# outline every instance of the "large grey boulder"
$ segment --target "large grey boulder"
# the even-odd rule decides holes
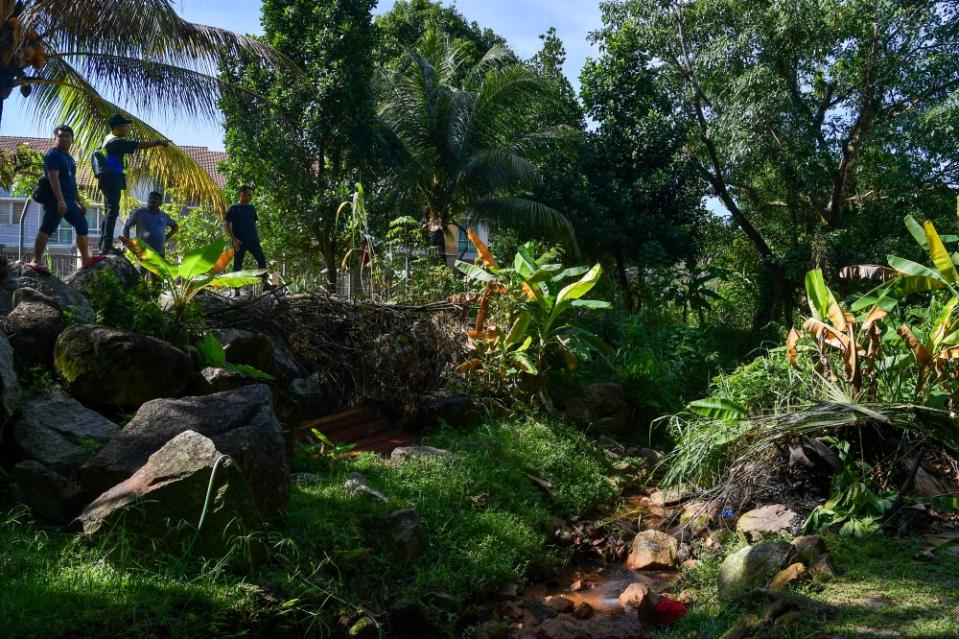
[[[95,315],[84,296],[72,287],[53,275],[42,275],[21,264],[15,264],[8,267],[0,289],[0,314],[6,315],[13,307],[13,295],[20,288],[30,288],[56,300],[62,310],[70,314],[73,319],[79,322],[94,322]]]
[[[190,358],[180,350],[163,341],[134,333],[97,325],[81,325],[69,328],[60,335],[54,351],[55,367],[70,393],[84,403],[105,406],[134,407],[153,399],[179,396],[193,378],[193,368]]]
[[[270,389],[261,383],[206,396],[153,400],[142,405],[132,420],[102,449],[80,469],[81,484],[100,491],[126,479],[155,452],[180,433],[191,430],[211,439],[216,448],[234,459],[246,478],[262,515],[266,518],[275,517],[282,512],[289,495],[289,465],[282,432],[272,408]]]
[[[721,599],[728,600],[742,596],[755,588],[765,587],[780,571],[796,561],[799,556],[795,547],[785,541],[770,541],[743,548],[727,557],[720,566],[717,577],[718,593]]]
[[[147,459],[145,464],[126,480],[108,490],[87,506],[78,518],[86,534],[93,534],[120,525],[126,530],[140,536],[168,543],[174,550],[180,544],[193,542],[204,509],[206,514],[193,550],[206,557],[223,557],[229,551],[231,538],[261,529],[261,521],[247,483],[236,462],[218,450],[210,439],[189,429],[173,438]],[[204,505],[209,490],[210,503]]]
[[[88,461],[100,450],[119,429],[116,425],[98,413],[88,409],[72,398],[60,392],[54,392],[47,396],[31,401],[24,405],[20,414],[11,425],[14,440],[24,457],[35,460],[66,477],[73,479],[79,466]]]
[[[87,296],[89,290],[97,279],[110,273],[115,277],[120,286],[125,289],[135,286],[139,282],[140,277],[136,269],[130,261],[122,256],[108,255],[101,261],[85,269],[79,269],[63,280],[82,295]]]
[[[16,411],[21,395],[21,388],[15,368],[14,359],[14,351],[5,335],[0,332],[0,433],[2,433],[2,427]]]
[[[19,362],[25,366],[39,366],[49,367],[52,363],[54,347],[57,339],[65,327],[65,321],[59,303],[53,298],[30,288],[22,288],[15,291],[12,300],[12,309],[3,320],[3,329],[7,336]]]

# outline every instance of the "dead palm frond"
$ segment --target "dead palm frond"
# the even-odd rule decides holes
[[[120,106],[172,114],[178,117],[211,119],[219,112],[217,104],[224,86],[219,77],[219,69],[238,60],[259,61],[293,77],[300,77],[295,65],[260,41],[221,29],[186,22],[177,14],[169,0],[0,0],[0,99],[5,99],[16,86],[32,100],[37,121],[71,124],[76,133],[76,152],[84,157],[99,145],[107,132],[105,122],[112,113],[123,113],[133,121],[133,137],[161,138],[161,134]],[[143,153],[131,168],[133,178],[146,173],[163,183],[176,183],[192,199],[217,206],[223,203],[223,194],[210,176],[181,150],[171,145]]]

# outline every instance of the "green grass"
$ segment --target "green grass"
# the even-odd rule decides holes
[[[934,561],[918,561],[914,558],[921,544],[916,540],[898,540],[880,534],[863,540],[829,535],[825,539],[840,575],[830,582],[808,582],[799,588],[798,592],[836,607],[836,616],[826,619],[811,617],[786,633],[775,635],[788,639],[841,636],[847,639],[860,638],[897,637],[916,639],[943,639],[959,637],[959,557],[940,550]],[[719,602],[716,597],[715,577],[722,557],[743,543],[736,540],[719,553],[709,556],[685,575],[686,588],[694,594],[697,603],[688,615],[672,628],[656,635],[657,639],[713,639],[721,637],[743,613],[760,614],[761,608],[744,603],[737,606]]]
[[[358,623],[382,623],[385,609],[400,598],[413,602],[446,634],[458,634],[486,614],[489,595],[524,575],[550,572],[560,566],[566,557],[549,543],[549,515],[580,515],[616,497],[603,454],[580,433],[560,422],[529,419],[491,420],[467,432],[440,430],[425,442],[451,450],[462,458],[459,462],[432,461],[396,467],[369,453],[333,463],[297,454],[293,470],[318,473],[318,482],[293,487],[286,519],[268,534],[275,549],[272,562],[251,575],[230,575],[214,564],[129,550],[122,535],[92,541],[70,534],[46,532],[21,518],[9,518],[0,530],[0,636],[37,637],[287,637],[343,633]],[[386,515],[405,506],[418,509],[426,543],[417,557],[403,557],[392,545]],[[349,496],[343,485],[350,472],[362,472],[372,486],[388,496],[385,504],[368,495]],[[557,495],[549,500],[527,476],[527,472],[551,483]]]

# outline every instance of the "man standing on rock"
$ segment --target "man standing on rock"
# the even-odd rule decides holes
[[[170,140],[142,141],[127,140],[129,125],[133,122],[120,114],[115,114],[107,121],[112,132],[105,138],[102,149],[106,159],[106,171],[98,178],[100,187],[104,197],[106,216],[104,227],[101,231],[99,254],[104,255],[112,253],[122,254],[113,247],[115,226],[120,212],[120,203],[122,191],[126,189],[126,157],[140,150],[169,145]]]
[[[50,271],[43,263],[43,254],[49,238],[58,228],[62,218],[75,228],[77,246],[81,255],[84,269],[103,259],[100,257],[92,257],[88,243],[88,228],[85,205],[81,202],[76,178],[76,164],[74,159],[69,153],[74,137],[73,129],[65,124],[55,128],[54,137],[55,146],[47,152],[44,158],[44,169],[50,185],[50,189],[43,203],[44,215],[35,241],[34,259],[25,265],[38,273],[49,275]]]
[[[121,237],[128,241],[131,228],[135,226],[137,238],[141,240],[162,257],[165,257],[165,241],[171,238],[178,229],[178,223],[160,209],[163,195],[155,190],[148,195],[148,207],[142,207],[134,211],[129,217],[123,227]],[[166,228],[170,229],[168,234]]]
[[[265,269],[267,265],[258,234],[256,222],[258,218],[255,206],[251,204],[253,193],[252,187],[245,185],[239,188],[239,203],[232,205],[228,210],[224,218],[224,230],[231,239],[235,253],[234,266],[234,271],[242,270],[245,256],[247,252],[251,253],[256,260],[259,269]]]

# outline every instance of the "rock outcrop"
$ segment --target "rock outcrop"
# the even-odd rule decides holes
[[[180,433],[191,430],[211,439],[218,450],[232,457],[247,480],[256,503],[265,519],[275,517],[283,511],[289,495],[289,465],[282,432],[272,408],[269,388],[262,383],[201,397],[188,397],[180,399],[159,399],[143,404],[134,417],[103,449],[79,470],[83,485],[104,490],[126,479],[155,452]]]
[[[69,328],[60,335],[54,351],[55,367],[70,394],[86,404],[103,406],[134,407],[154,399],[179,396],[191,381],[194,370],[190,358],[180,350],[161,340],[139,334],[98,325],[80,325]]]

